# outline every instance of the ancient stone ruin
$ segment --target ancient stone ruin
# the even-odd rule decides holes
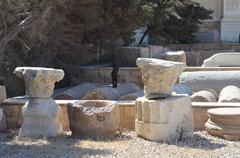
[[[68,111],[70,126],[70,130],[72,131],[72,135],[75,136],[92,138],[101,137],[114,137],[119,129],[120,122],[120,118],[119,107],[117,103],[113,101],[102,100],[82,100],[76,102],[72,105],[68,107]]]
[[[208,113],[209,119],[205,125],[207,130],[209,134],[220,137],[222,137],[229,140],[240,140],[240,132],[239,134],[240,128],[240,108],[215,108],[217,109],[212,109],[208,110]]]
[[[179,75],[185,68],[185,64],[183,63],[154,59],[139,58],[137,61],[137,65],[140,67],[142,74],[144,85],[144,94],[145,96],[136,100],[137,116],[135,124],[136,134],[140,137],[150,140],[157,141],[169,141],[178,140],[184,138],[193,136],[193,116],[190,97],[186,95],[172,95],[173,87]]]
[[[144,84],[144,90],[145,96],[149,99],[158,99],[165,98],[171,95],[173,90],[173,86],[176,82],[180,73],[184,70],[186,65],[184,63],[176,62],[172,62],[164,60],[148,58],[138,58],[137,62],[137,66],[141,69],[143,82]]]
[[[22,109],[23,118],[23,124],[19,132],[19,137],[54,137],[62,132],[62,126],[59,122],[58,117],[57,118],[60,109],[57,103],[50,97],[53,93],[54,87],[55,82],[60,81],[64,76],[63,70],[57,69],[48,68],[34,67],[17,67],[14,72],[17,76],[24,79],[25,83],[26,90],[26,94],[29,98],[29,100]]]

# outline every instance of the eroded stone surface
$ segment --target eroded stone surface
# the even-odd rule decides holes
[[[96,86],[92,83],[84,83],[80,84],[61,93],[56,95],[54,98],[58,100],[76,100],[80,99],[88,92],[96,88]]]
[[[173,88],[173,93],[178,94],[185,94],[189,96],[191,96],[193,93],[190,87],[185,84],[175,84]]]
[[[82,98],[86,100],[116,100],[120,97],[119,93],[115,88],[109,87],[98,87],[100,88],[96,88],[86,93]]]
[[[120,97],[119,100],[135,100],[140,97],[143,97],[144,95],[144,91],[143,90],[133,93],[128,94]]]
[[[229,140],[240,140],[240,108],[219,108],[217,109],[212,109],[208,110],[208,113],[209,119],[206,123],[205,126],[209,134],[216,136],[222,137]]]
[[[177,51],[175,52],[161,52],[153,55],[153,58],[156,58],[170,61],[174,61],[179,62],[186,63],[186,55],[184,51]]]
[[[171,95],[172,94],[173,86],[177,80],[179,75],[180,75],[185,68],[186,65],[184,63],[168,61],[158,59],[148,58],[138,58],[136,62],[137,62],[137,66],[141,69],[143,81],[144,83],[144,92],[145,96],[149,99],[153,99],[166,98],[166,97]]]
[[[235,52],[233,53],[222,53],[216,54],[209,58],[203,61],[205,62],[203,64],[202,67],[235,67],[240,66],[240,54],[239,52]]]
[[[70,120],[70,127],[73,136],[88,137],[110,137],[115,136],[120,126],[120,117],[119,108],[117,103],[112,101],[91,101],[87,100],[89,101],[79,101],[70,106],[68,106],[68,113]]]
[[[4,112],[3,114],[3,110],[4,109],[0,108],[0,132],[1,132],[6,130],[6,118]],[[5,86],[0,86],[0,105],[3,101],[3,100],[7,98],[6,90]]]
[[[218,97],[216,92],[213,90],[204,90],[197,92],[192,95],[191,98],[192,102],[216,102],[218,101]]]
[[[6,130],[7,129],[6,124],[6,118],[4,112],[3,114],[3,109],[0,109],[0,132],[2,132]]]
[[[136,92],[140,90],[140,87],[138,86],[134,83],[122,83],[124,84],[120,84],[116,89],[118,92],[120,96],[121,96],[132,93]]]
[[[62,126],[58,120],[58,115],[60,111],[59,107],[54,100],[50,98],[48,99],[39,99],[33,98],[35,99],[30,99],[24,106],[22,109],[22,113],[24,118],[23,124],[19,132],[19,136],[22,137],[37,137],[44,136],[53,137],[60,134],[62,131]]]
[[[240,89],[236,86],[228,86],[224,88],[223,88],[219,96],[219,98],[218,102],[240,102]]]
[[[17,76],[23,78],[25,82],[26,91],[26,95],[30,97],[45,98],[50,98],[53,93],[54,87],[55,82],[57,82],[64,78],[64,74],[63,70],[57,69],[48,68],[36,67],[17,67],[14,72]]]
[[[0,86],[0,103],[5,99],[7,98],[6,90],[5,86]]]
[[[54,87],[55,82],[60,81],[64,76],[63,70],[49,68],[33,67],[17,67],[14,72],[17,76],[23,78],[25,82],[26,89],[26,93],[29,98],[29,100],[22,109],[23,118],[23,123],[21,128],[19,132],[19,137],[52,137],[56,136],[62,132],[62,126],[59,122],[58,114],[60,110],[59,106],[56,103],[52,98],[50,98],[53,93]]]
[[[180,75],[179,80],[180,83],[188,85],[192,90],[192,91],[196,92],[207,89],[212,89],[218,93],[216,94],[220,94],[221,90],[225,87],[230,85],[239,86],[240,84],[240,71],[200,71],[196,72],[184,72]]]
[[[167,99],[155,100],[149,100],[144,97],[136,99],[137,117],[135,124],[136,134],[140,137],[150,140],[157,141],[173,141],[184,138],[193,136],[193,114],[192,110],[190,97],[186,96],[172,96]]]

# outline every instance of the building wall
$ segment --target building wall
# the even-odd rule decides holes
[[[223,15],[223,4],[222,0],[192,0],[199,3],[203,5],[202,6],[206,7],[205,8],[213,10],[214,12],[212,16],[213,16],[213,20],[221,20],[221,19]]]
[[[200,27],[199,31],[197,32],[197,36],[200,43],[217,43],[221,41],[221,21],[223,14],[223,1],[221,0],[192,0],[199,3],[206,8],[214,11],[212,15],[213,18],[209,20],[204,21],[202,25]]]

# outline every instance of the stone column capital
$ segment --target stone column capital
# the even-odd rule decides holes
[[[48,68],[36,67],[17,67],[14,72],[17,76],[24,79],[26,87],[26,93],[29,97],[46,98],[52,97],[51,96],[53,92],[55,82],[57,82],[64,78],[64,71],[59,69]]]
[[[151,58],[138,58],[136,62],[138,67],[141,69],[142,76],[144,85],[144,92],[145,96],[149,99],[158,99],[165,98],[171,95],[173,87],[177,80],[179,75],[181,74],[184,69],[185,69],[186,65],[185,63],[168,61],[164,60],[157,59]]]

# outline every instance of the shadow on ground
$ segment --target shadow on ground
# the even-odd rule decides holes
[[[225,147],[226,145],[222,143],[213,143],[211,139],[207,138],[204,137],[197,134],[194,134],[194,137],[179,141],[169,143],[170,145],[174,145],[182,147],[186,147],[199,149],[210,150],[215,150],[219,148]]]
[[[65,137],[60,138],[56,139],[20,139],[16,137],[16,134],[11,134],[7,133],[9,134],[1,134],[0,137],[0,150],[0,157],[9,158],[7,157],[16,158],[14,157],[21,158],[33,158],[31,157],[38,158],[42,157],[55,158],[62,158],[60,157],[68,158],[93,157],[105,157],[112,154],[113,151],[107,149],[99,148],[91,148],[91,142],[89,146],[82,145],[82,140]]]

